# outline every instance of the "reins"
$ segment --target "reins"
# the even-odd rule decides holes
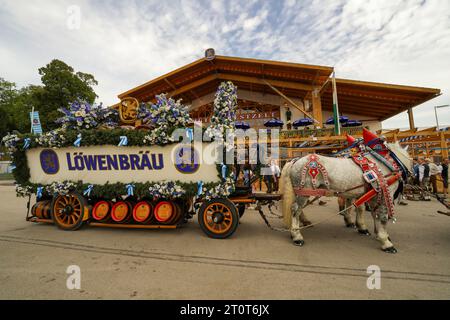
[[[261,205],[258,204],[256,208],[265,223],[271,230],[279,232],[290,232],[290,228],[283,228],[273,227],[269,222],[267,218],[262,210]],[[350,206],[345,208],[332,216],[318,221],[318,222],[304,226],[300,227],[299,230],[307,229],[316,225],[324,222],[330,220],[337,215],[343,215],[344,212],[352,208],[354,206],[352,205]],[[302,209],[303,209],[310,204],[321,197],[316,197],[317,199],[313,199],[311,203],[307,203]]]

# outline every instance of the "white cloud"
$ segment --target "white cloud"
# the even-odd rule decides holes
[[[37,69],[55,58],[61,59],[78,70],[94,74],[100,84],[96,89],[101,101],[110,104],[117,101],[117,94],[199,58],[207,47],[214,47],[218,54],[281,60],[336,66],[338,77],[442,88],[444,95],[415,109],[417,126],[429,126],[435,123],[433,105],[450,103],[450,58],[450,1],[444,0],[350,0],[320,1],[314,0],[304,1],[233,1],[221,0],[196,2],[189,0],[107,2],[82,0],[75,3],[81,8],[82,17],[80,30],[68,30],[67,25],[67,9],[74,1],[50,1],[0,0],[0,76],[23,85],[40,82]],[[408,127],[408,121],[405,113],[385,122],[386,127]],[[450,124],[450,113],[441,109],[439,113],[440,122]]]

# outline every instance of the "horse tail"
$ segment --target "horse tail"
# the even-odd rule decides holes
[[[292,166],[292,162],[287,162],[283,168],[280,179],[280,184],[279,188],[283,196],[282,201],[282,213],[284,222],[287,228],[291,226],[292,215],[291,208],[295,200],[295,195],[292,184],[290,176],[290,170]]]

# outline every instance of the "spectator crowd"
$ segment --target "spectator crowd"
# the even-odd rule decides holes
[[[419,186],[426,189],[431,190],[434,194],[438,194],[438,188],[437,186],[438,180],[442,180],[444,189],[443,191],[444,195],[447,195],[448,189],[448,175],[449,159],[447,158],[442,161],[442,163],[437,164],[433,162],[430,158],[418,158],[414,160],[413,172],[414,174],[414,183]]]

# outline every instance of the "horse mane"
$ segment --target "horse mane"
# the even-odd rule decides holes
[[[412,160],[407,150],[407,148],[403,148],[399,143],[397,140],[396,142],[387,144],[389,148],[399,159],[403,164],[407,166],[409,170],[411,169],[412,165]]]

